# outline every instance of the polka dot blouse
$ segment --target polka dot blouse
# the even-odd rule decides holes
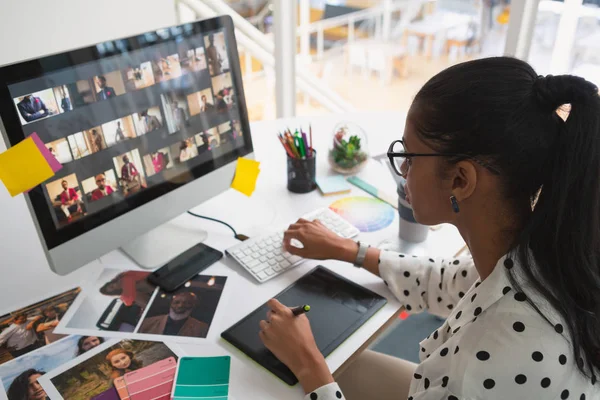
[[[481,283],[472,259],[467,257],[447,260],[409,256],[392,252],[381,252],[380,274],[389,288],[411,314],[426,310],[432,313],[446,318],[445,324],[420,342],[420,362],[410,383],[409,400],[506,399],[600,399],[600,385],[596,378],[598,371],[587,371],[587,377],[578,370],[577,364],[587,365],[583,359],[575,360],[569,344],[567,329],[560,317],[545,301],[528,290],[527,282],[520,280],[524,292],[517,292],[508,281],[507,270],[518,267],[516,261],[505,256],[501,258],[490,276]],[[305,400],[331,400],[345,398],[335,382],[306,395]],[[529,296],[552,323],[545,321],[526,301]]]

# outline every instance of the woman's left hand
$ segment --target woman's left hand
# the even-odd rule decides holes
[[[267,304],[270,309],[267,314],[267,319],[260,321],[260,337],[265,346],[296,375],[306,392],[310,392],[321,386],[334,382],[324,358],[318,349],[313,336],[308,318],[304,315],[294,316],[291,309],[285,306],[275,299],[271,299]]]

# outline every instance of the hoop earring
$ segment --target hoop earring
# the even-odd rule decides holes
[[[453,194],[451,197],[450,195],[450,199],[452,206],[453,210],[455,213],[459,213],[460,210],[457,199],[456,198]]]

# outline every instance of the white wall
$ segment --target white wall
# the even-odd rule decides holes
[[[93,44],[107,40],[128,36],[175,24],[174,0],[25,0],[0,0],[0,65],[11,63]],[[28,288],[27,280],[42,280],[47,283],[48,293],[29,294],[38,297],[53,293],[70,284],[50,271],[29,213],[22,195],[12,198],[0,183],[0,312],[9,310],[11,306],[24,305],[22,291]],[[0,152],[5,150],[4,142],[0,138]]]

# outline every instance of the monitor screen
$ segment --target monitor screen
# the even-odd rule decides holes
[[[236,45],[230,18],[222,17],[152,32],[0,68],[0,114],[10,145],[15,145],[35,131],[63,167],[57,174],[28,193],[39,226],[49,250],[75,237],[196,179],[252,151],[251,142]]]

